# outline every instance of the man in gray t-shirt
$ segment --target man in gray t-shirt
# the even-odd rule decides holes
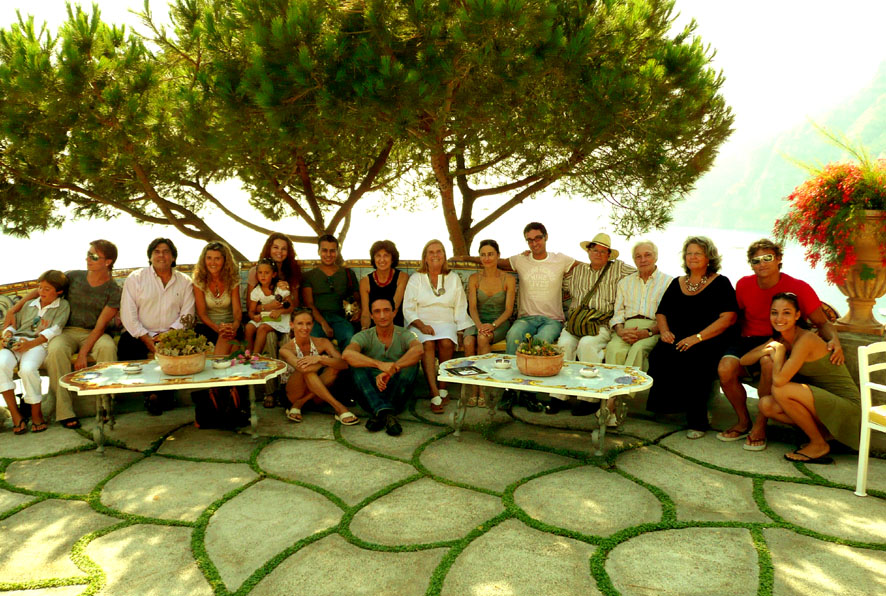
[[[384,428],[389,435],[395,436],[401,434],[402,429],[395,416],[396,411],[402,409],[409,396],[417,374],[417,365],[423,353],[422,345],[411,331],[393,324],[394,309],[391,301],[386,298],[378,298],[370,304],[370,314],[375,326],[354,335],[342,356],[350,365],[355,382],[372,417],[366,422],[366,429],[372,433]]]
[[[79,370],[87,366],[87,360],[90,356],[97,362],[108,362],[117,360],[116,342],[104,331],[119,311],[122,289],[111,276],[112,267],[117,257],[117,247],[107,240],[95,240],[90,245],[86,257],[86,270],[67,271],[69,283],[67,299],[70,305],[71,313],[68,323],[61,334],[48,343],[48,354],[44,364],[48,372],[50,389],[56,397],[56,418],[64,427],[73,429],[81,427],[74,411],[70,392],[59,385],[58,380],[72,370],[71,359],[74,353],[78,354],[73,368]],[[16,306],[22,305],[28,300],[21,300]],[[12,315],[19,309],[13,308]]]

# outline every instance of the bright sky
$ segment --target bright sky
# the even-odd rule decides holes
[[[882,27],[886,19],[886,0],[748,0],[677,0],[676,11],[681,13],[680,23],[695,17],[702,40],[716,50],[715,66],[724,71],[726,79],[723,93],[736,114],[736,132],[720,154],[738,151],[822,113],[867,85],[886,58]],[[583,257],[575,245],[584,231],[608,228],[607,213],[597,204],[565,200],[538,199],[527,201],[485,230],[482,236],[497,238],[507,255],[524,249],[519,232],[526,221],[543,219],[552,235],[549,248]],[[53,246],[99,236],[115,239],[123,233],[133,246],[121,246],[120,268],[144,264],[144,246],[157,235],[181,236],[172,229],[137,225],[126,218],[113,222],[74,222],[47,234],[51,241],[43,244],[37,235],[30,242],[0,237],[0,248],[4,255],[27,249],[42,264],[60,256]],[[415,259],[428,234],[408,234],[408,230],[436,230],[430,234],[447,240],[439,214],[428,209],[415,215],[381,210],[384,226],[369,224],[362,232],[353,226],[344,250],[345,258],[363,258],[381,228],[397,242],[403,255]],[[0,4],[0,27],[6,28],[15,21],[17,7],[56,28],[66,18],[65,0],[3,0]],[[142,9],[143,0],[97,0],[104,21],[141,27],[137,19],[127,11]],[[194,262],[202,243],[184,237],[179,247],[182,262]],[[230,232],[244,252],[253,244],[261,245],[261,238],[238,227]],[[270,226],[298,234],[306,230],[301,223],[291,219]],[[34,277],[4,266],[0,283]],[[165,18],[166,3],[154,1],[151,6],[157,18]],[[82,266],[82,257],[72,256],[73,262],[53,265],[63,269]],[[302,257],[313,257],[313,249],[300,244],[297,249]],[[218,222],[218,231],[228,238],[227,223]],[[374,216],[355,212],[355,219],[364,222]],[[133,233],[121,232],[121,223]]]

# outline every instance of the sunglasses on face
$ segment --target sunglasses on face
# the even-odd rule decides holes
[[[93,252],[89,251],[88,251],[86,257],[90,260],[95,262],[96,261],[100,260],[102,258],[97,254]]]
[[[771,254],[767,254],[760,256],[751,258],[750,263],[752,266],[760,264],[762,262],[771,262],[775,259],[775,255]]]

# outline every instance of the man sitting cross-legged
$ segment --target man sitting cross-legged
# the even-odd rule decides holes
[[[380,298],[370,303],[371,317],[375,326],[354,335],[343,353],[343,359],[352,367],[353,378],[371,416],[366,425],[367,431],[376,432],[384,428],[389,435],[396,436],[403,432],[394,414],[402,409],[411,392],[417,373],[417,365],[423,353],[423,347],[413,332],[393,324],[394,310],[391,300]]]

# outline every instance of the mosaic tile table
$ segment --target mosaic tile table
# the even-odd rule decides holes
[[[600,427],[591,434],[596,448],[596,455],[601,455],[609,416],[615,414],[617,425],[621,424],[627,412],[627,404],[624,398],[630,394],[652,387],[652,378],[641,370],[632,367],[571,361],[566,361],[558,374],[550,377],[537,377],[524,375],[516,368],[516,356],[491,353],[486,355],[457,358],[445,362],[438,368],[438,381],[469,385],[574,396],[581,400],[602,402],[597,414]],[[452,422],[458,434],[464,418],[468,391],[462,391],[459,406],[452,416]],[[472,375],[461,375],[452,370],[472,366],[483,371]],[[579,371],[586,367],[595,367],[598,373],[596,377],[583,377]],[[497,368],[496,359],[507,359],[509,368]],[[615,412],[610,412],[608,402],[612,397],[623,398],[616,400]],[[495,410],[494,398],[490,403],[490,409]]]
[[[61,385],[81,395],[96,395],[96,425],[94,437],[101,450],[104,442],[105,424],[114,429],[113,401],[116,394],[183,389],[195,389],[225,386],[249,386],[250,421],[252,436],[256,437],[255,386],[264,384],[269,380],[281,375],[286,369],[285,362],[263,356],[253,364],[245,363],[219,369],[213,368],[212,363],[223,358],[217,357],[207,357],[203,372],[184,376],[171,376],[162,372],[157,361],[153,360],[110,362],[97,364],[87,368],[69,373],[59,380]],[[134,375],[124,371],[124,367],[133,362],[141,364],[142,370]]]

